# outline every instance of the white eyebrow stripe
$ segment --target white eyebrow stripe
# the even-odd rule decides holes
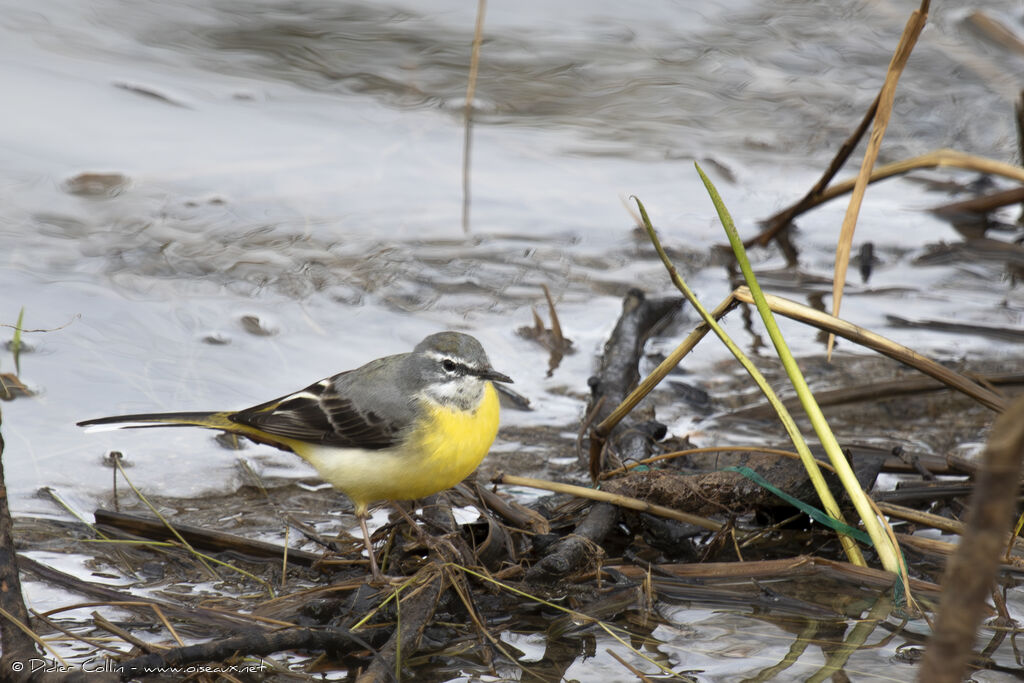
[[[462,365],[466,365],[465,361],[459,357],[441,353],[434,351],[429,351],[425,354],[432,359],[440,361],[449,360]]]

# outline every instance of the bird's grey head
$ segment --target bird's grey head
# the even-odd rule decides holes
[[[434,334],[427,337],[417,345],[407,359],[411,377],[415,378],[417,393],[438,403],[463,410],[472,410],[481,401],[486,381],[513,382],[509,377],[493,369],[481,344],[474,337],[462,333],[449,331]]]

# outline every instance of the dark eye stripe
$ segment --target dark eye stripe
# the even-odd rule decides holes
[[[444,359],[441,363],[442,369],[447,372],[459,375],[463,375],[472,374],[472,370],[466,365],[450,359]]]

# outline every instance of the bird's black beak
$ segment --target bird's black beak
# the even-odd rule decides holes
[[[491,368],[486,368],[486,369],[473,373],[483,379],[510,384],[514,382],[510,377],[502,373],[496,371]]]

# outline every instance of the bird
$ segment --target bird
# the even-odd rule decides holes
[[[493,382],[512,383],[512,378],[493,369],[480,341],[465,333],[447,331],[426,336],[411,352],[383,357],[321,380],[298,391],[239,411],[200,411],[119,415],[80,421],[77,426],[113,429],[188,426],[224,431],[294,453],[313,466],[321,478],[352,500],[367,550],[373,583],[388,581],[378,568],[366,522],[371,503],[420,499],[456,485],[475,470],[492,446],[499,426],[499,401]]]

